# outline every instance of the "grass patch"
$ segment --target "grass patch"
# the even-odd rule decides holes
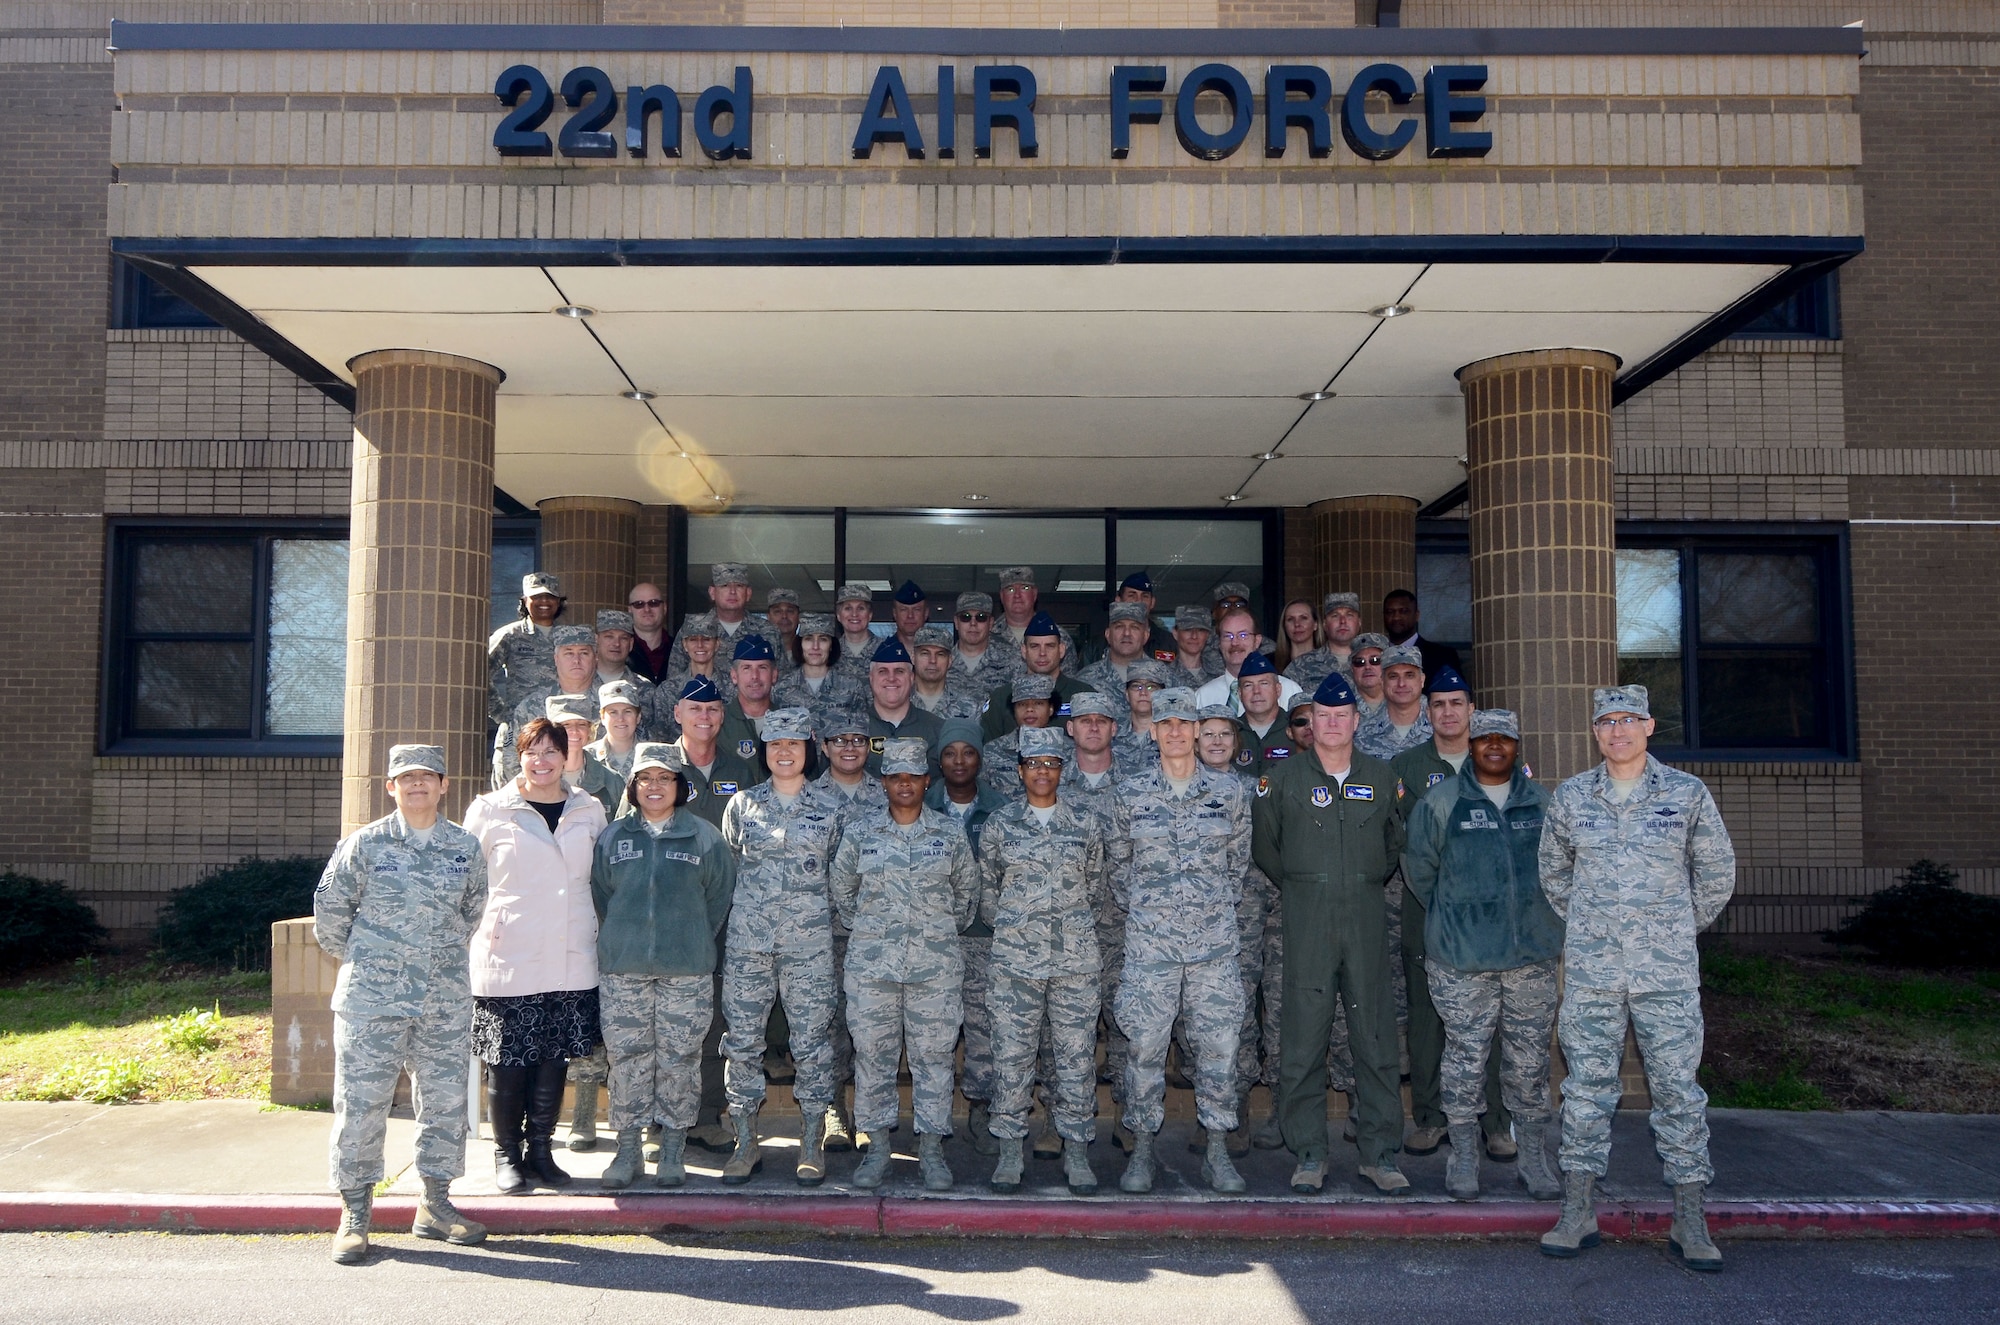
[[[269,975],[261,972],[218,973],[140,963],[113,970],[88,957],[71,968],[0,988],[0,1099],[141,1102],[219,1098],[263,1099],[267,1096],[271,1045]]]
[[[1857,960],[1740,954],[1719,946],[1704,951],[1702,962],[1708,1035],[1701,1080],[1719,1106],[1777,1109],[1874,1108],[1963,1113],[2000,1111],[2000,973],[1912,970]]]

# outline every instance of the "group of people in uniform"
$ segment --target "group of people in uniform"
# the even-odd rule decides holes
[[[1627,1025],[1636,1031],[1653,1096],[1653,1132],[1676,1198],[1671,1244],[1693,1267],[1720,1267],[1702,1207],[1709,1170],[1695,939],[1734,890],[1730,838],[1703,783],[1646,753],[1653,726],[1644,686],[1595,690],[1591,725],[1603,762],[1547,791],[1532,778],[1514,713],[1476,707],[1457,654],[1418,635],[1415,597],[1400,590],[1383,609],[1396,637],[1363,631],[1359,597],[1335,592],[1267,643],[1239,583],[1160,622],[1143,572],[1121,584],[1095,661],[1039,605],[1032,568],[1001,571],[997,593],[961,593],[942,623],[913,582],[892,594],[893,630],[877,635],[870,588],[841,585],[832,616],[807,613],[780,587],[752,614],[747,566],[717,564],[706,610],[668,637],[651,584],[589,626],[565,624],[556,576],[526,576],[519,619],[490,640],[493,767],[462,828],[439,815],[448,771],[437,746],[395,745],[386,788],[397,809],[339,844],[315,899],[318,941],[339,961],[332,1178],[346,1205],[334,1259],[362,1259],[394,1082],[407,1069],[417,1086],[420,1236],[476,1243],[485,1230],[451,1205],[448,1184],[465,1170],[467,1056],[483,1061],[501,1191],[568,1184],[552,1150],[566,1074],[578,1080],[571,1148],[595,1145],[598,1083],[607,1079],[617,1150],[601,1186],[684,1185],[689,1142],[726,1152],[721,1181],[740,1185],[762,1168],[757,1121],[780,1039],[802,1117],[796,1181],[822,1183],[830,1151],[861,1149],[851,1184],[872,1190],[888,1178],[906,1061],[922,1186],[949,1190],[955,1094],[996,1192],[1021,1188],[1031,1153],[1058,1159],[1070,1192],[1092,1194],[1100,1082],[1116,1102],[1123,1193],[1152,1191],[1172,1059],[1193,1082],[1202,1181],[1221,1194],[1247,1189],[1234,1161],[1258,1147],[1291,1151],[1295,1193],[1321,1192],[1332,1158],[1328,1090],[1345,1091],[1360,1176],[1385,1195],[1410,1189],[1396,1156],[1448,1147],[1447,1194],[1477,1197],[1483,1157],[1511,1162],[1530,1195],[1564,1204],[1541,1249],[1559,1257],[1596,1245],[1594,1183],[1605,1171]],[[1559,1147],[1551,1151],[1551,1034],[1567,1060]],[[1261,1082],[1273,1108],[1253,1126],[1248,1096]]]

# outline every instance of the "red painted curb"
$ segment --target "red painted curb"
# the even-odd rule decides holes
[[[1010,1200],[852,1196],[622,1195],[613,1196],[468,1197],[456,1201],[461,1210],[499,1234],[783,1231],[838,1236],[889,1236],[1304,1239],[1361,1238],[1532,1238],[1551,1227],[1556,1211],[1551,1204],[1280,1200]],[[0,1193],[0,1231],[157,1231],[227,1233],[326,1233],[337,1222],[339,1203],[334,1197]],[[1712,1202],[1708,1208],[1712,1229],[1724,1238],[2000,1236],[2000,1203],[1904,1202]],[[1605,1236],[1615,1239],[1659,1239],[1671,1220],[1671,1205],[1664,1202],[1600,1203],[1599,1218]],[[414,1198],[394,1195],[375,1204],[377,1229],[391,1233],[413,1216]]]

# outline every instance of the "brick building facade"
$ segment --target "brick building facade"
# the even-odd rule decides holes
[[[2000,19],[1977,3],[1544,4],[1521,0],[1403,0],[1403,29],[1830,27],[1865,18],[1865,55],[1841,57],[1743,57],[1757,74],[1740,85],[1676,89],[1701,104],[1677,107],[1642,86],[1644,56],[1576,57],[1554,79],[1594,63],[1634,82],[1500,89],[1495,112],[1544,119],[1532,142],[1504,135],[1491,215],[1433,216],[1421,190],[1475,177],[1407,161],[1371,186],[1350,160],[1338,173],[1348,190],[1302,222],[1323,232],[1467,229],[1561,229],[1575,198],[1598,189],[1608,211],[1687,204],[1719,233],[1717,190],[1745,190],[1743,232],[1865,236],[1866,249],[1837,271],[1837,320],[1722,339],[1613,408],[1609,448],[1620,546],[1729,551],[1732,536],[1823,539],[1836,629],[1812,665],[1833,670],[1833,748],[1676,755],[1714,789],[1739,844],[1739,891],[1723,926],[1743,934],[1809,935],[1920,855],[1949,861],[1980,891],[2000,891],[2000,856],[1979,818],[1992,763],[1968,742],[1939,740],[1940,716],[1966,732],[1994,702],[1979,680],[1996,626],[1985,599],[2000,567],[2000,385],[1993,328],[2000,281],[1983,241],[2000,196],[1990,152],[2000,103]],[[419,95],[491,132],[496,103],[476,96],[500,61],[445,89],[404,56],[405,87],[258,89],[258,53],[226,54],[198,96],[169,51],[107,51],[107,23],[633,24],[967,28],[989,26],[1147,29],[1341,28],[1378,22],[1378,5],[1121,0],[1082,5],[911,0],[571,0],[567,3],[239,4],[198,0],[0,2],[0,171],[0,279],[9,371],[0,376],[0,554],[13,569],[0,593],[17,629],[0,642],[0,694],[24,748],[0,864],[72,883],[120,931],[143,931],[170,890],[241,855],[325,852],[341,829],[339,747],[295,753],[118,739],[111,713],[121,529],[338,530],[350,519],[354,421],[342,402],[231,329],[147,324],[112,241],[187,236],[285,238],[481,232],[453,191],[481,189],[505,233],[596,234],[619,230],[579,167],[559,176],[583,211],[552,223],[537,162],[496,163],[477,139],[456,142],[429,167],[378,132]],[[1460,555],[1468,510],[1436,484],[1344,490],[1323,467],[1239,503],[1272,513],[1264,606],[1346,585],[1328,534],[1341,499],[1393,490],[1422,505],[1411,554]],[[684,494],[631,487],[629,565],[682,597],[691,553]],[[944,194],[968,234],[1041,235],[1049,204],[1022,185],[1017,200]],[[1283,205],[1236,220],[1166,196],[1190,167],[1158,160],[1163,230],[1284,231]],[[758,93],[806,118],[855,114],[856,93],[765,80]],[[849,130],[799,130],[809,162],[781,187],[810,188],[836,178]],[[883,194],[801,223],[838,235],[894,230]],[[1572,141],[1561,119],[1633,125],[1630,144]],[[1832,82],[1772,86],[1824,61]],[[1509,182],[1529,167],[1545,172],[1545,193]],[[1111,171],[1115,163],[1079,156],[1059,168]],[[701,223],[739,234],[722,204]],[[1087,150],[1054,132],[1050,155]],[[1079,200],[1072,233],[1098,223]],[[1172,505],[1214,505],[1207,487]],[[1265,169],[1250,153],[1227,168]]]

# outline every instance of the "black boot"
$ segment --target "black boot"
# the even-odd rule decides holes
[[[523,1170],[523,1129],[527,1108],[528,1081],[531,1069],[524,1066],[490,1066],[486,1069],[488,1080],[487,1107],[495,1142],[495,1181],[497,1190],[503,1194],[514,1194],[527,1190],[528,1179]]]
[[[552,1155],[552,1144],[559,1117],[566,1079],[567,1061],[559,1058],[536,1063],[530,1069],[526,1142],[524,1166],[529,1175],[542,1185],[559,1188],[570,1184],[571,1176],[557,1165]]]

